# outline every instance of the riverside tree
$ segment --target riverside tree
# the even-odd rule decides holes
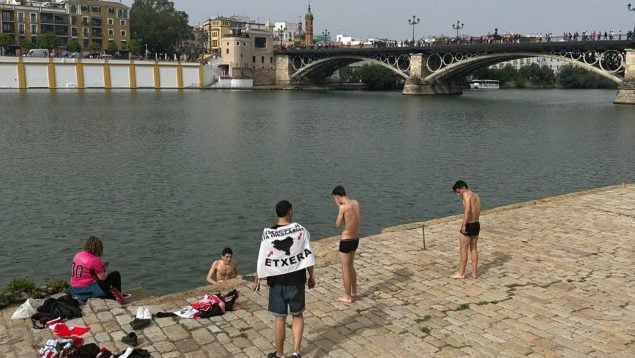
[[[75,52],[80,52],[81,50],[81,48],[79,44],[76,40],[73,40],[69,42],[67,46],[67,51],[72,53]]]
[[[340,69],[339,74],[340,78],[346,82],[356,83],[361,82],[365,84],[368,90],[393,90],[401,87],[398,75],[389,69],[381,65],[375,64],[366,64],[359,67],[348,66]]]
[[[135,39],[131,39],[128,44],[128,48],[131,53],[135,55],[139,55],[141,53],[142,47],[140,43]]]
[[[6,48],[13,44],[13,38],[9,35],[5,33],[0,33],[0,54],[3,55]]]
[[[188,15],[183,11],[179,11],[174,8],[173,2],[166,0],[136,0],[130,10],[130,15],[131,33],[134,34],[134,38],[142,44],[146,44],[149,50],[156,53],[175,53],[178,45],[182,41],[189,39],[191,35],[191,31],[188,25]]]
[[[55,34],[51,33],[47,33],[45,34],[37,37],[37,41],[36,44],[37,48],[44,48],[49,50],[50,51],[60,46],[61,41],[60,40]]]
[[[612,89],[617,88],[617,84],[604,77],[600,76],[600,75],[589,71],[583,68],[571,65],[566,65],[561,67],[557,78],[560,85],[565,88],[576,88],[599,89]]]

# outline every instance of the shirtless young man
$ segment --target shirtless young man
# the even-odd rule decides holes
[[[456,194],[461,196],[464,209],[464,213],[462,223],[460,230],[460,256],[459,271],[450,278],[457,279],[464,279],[468,256],[468,247],[471,254],[472,272],[472,278],[477,279],[478,257],[477,245],[480,229],[479,219],[480,213],[480,199],[478,195],[470,190],[464,181],[459,180],[453,185],[453,190]]]
[[[225,248],[222,252],[222,258],[213,262],[207,275],[207,282],[210,284],[216,284],[232,278],[232,275],[235,275],[236,277],[240,277],[240,274],[238,270],[238,262],[233,260],[232,261],[233,251],[229,248]]]
[[[360,220],[360,211],[358,201],[347,197],[343,186],[338,186],[333,189],[332,194],[335,204],[339,207],[338,214],[336,221],[336,227],[340,227],[344,223],[344,229],[342,232],[339,247],[339,254],[342,270],[342,276],[345,294],[337,299],[345,303],[352,303],[357,295],[357,277],[354,264],[355,253],[358,247],[359,241],[359,236],[358,231]]]

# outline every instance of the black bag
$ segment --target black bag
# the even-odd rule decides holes
[[[37,329],[41,329],[45,328],[46,323],[59,317],[59,316],[53,313],[43,312],[37,312],[31,316],[32,326]]]
[[[93,343],[89,343],[78,348],[72,353],[71,353],[67,356],[70,358],[95,358],[100,352],[100,348],[97,344]]]
[[[30,317],[34,328],[42,329],[47,322],[51,320],[59,317],[62,319],[70,319],[82,317],[82,313],[79,307],[79,302],[69,295],[65,295],[57,299],[53,298],[49,298],[44,301],[43,305],[38,308],[38,312]]]

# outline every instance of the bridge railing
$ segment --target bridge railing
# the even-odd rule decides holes
[[[308,51],[360,49],[401,49],[408,50],[426,48],[438,46],[492,45],[531,44],[568,43],[575,43],[629,41],[635,41],[635,34],[631,31],[625,34],[621,33],[614,34],[594,33],[574,33],[561,36],[539,35],[488,35],[477,37],[463,37],[457,38],[443,37],[433,38],[415,43],[411,41],[393,42],[389,45],[380,42],[372,44],[345,45],[337,42],[317,43],[310,46],[292,46],[276,47],[274,52],[279,53],[302,51]]]

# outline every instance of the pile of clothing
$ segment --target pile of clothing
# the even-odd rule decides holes
[[[228,311],[231,311],[238,297],[238,291],[235,289],[224,295],[220,294],[211,295],[207,294],[202,297],[188,306],[178,311],[172,312],[158,312],[157,317],[177,316],[183,318],[206,318],[221,315]]]

